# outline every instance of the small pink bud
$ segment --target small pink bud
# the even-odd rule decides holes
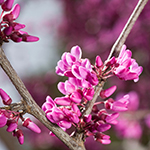
[[[39,40],[39,38],[37,37],[26,34],[23,34],[22,37],[22,41],[29,42],[35,42]]]
[[[111,143],[110,138],[111,137],[102,133],[99,132],[95,134],[95,140],[103,144],[110,144]]]
[[[99,68],[100,67],[104,64],[103,63],[100,57],[101,56],[96,56],[95,64],[97,68],[98,67]]]
[[[106,98],[113,94],[116,89],[116,86],[113,86],[105,90],[103,90],[100,92],[100,96],[103,98]]]
[[[0,128],[5,126],[7,122],[7,118],[3,115],[5,114],[0,114]]]
[[[15,0],[7,0],[1,5],[3,6],[1,6],[4,11],[10,11],[12,8],[14,1]]]
[[[9,96],[4,90],[0,89],[0,95],[2,99],[4,104],[6,105],[10,105],[12,101],[12,100]]]
[[[41,130],[35,123],[30,120],[30,118],[26,118],[22,124],[23,126],[37,133],[40,133],[41,131]]]
[[[24,143],[24,136],[22,130],[18,129],[17,129],[13,132],[13,136],[16,136],[18,140],[21,145]]]
[[[15,130],[16,129],[18,125],[15,121],[11,120],[9,120],[8,122],[7,120],[8,129],[7,127],[7,132],[11,132]]]

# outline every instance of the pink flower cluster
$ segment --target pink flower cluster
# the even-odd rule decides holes
[[[19,112],[17,112],[5,109],[0,109],[0,128],[5,126],[6,124],[7,128],[7,132],[12,132],[12,135],[17,137],[18,140],[20,144],[23,144],[24,142],[24,136],[22,130],[18,128],[18,122],[20,118],[22,121],[22,126],[23,126],[37,133],[40,133],[41,131],[39,127],[33,122],[29,119],[31,118],[23,118],[22,114]],[[0,97],[1,97],[4,104],[4,105],[8,105],[9,106],[12,102],[11,98],[9,96],[4,90],[0,89]]]
[[[0,24],[1,28],[0,35],[2,41],[8,42],[8,39],[10,39],[15,42],[22,42],[20,41],[29,42],[34,42],[39,40],[39,38],[34,36],[29,35],[27,32],[20,30],[26,27],[24,26],[26,25],[15,22],[15,21],[18,17],[20,12],[20,5],[18,4],[14,4],[16,5],[12,8],[14,1],[15,0],[0,0],[0,4],[2,9],[2,12],[0,16],[1,21]]]
[[[113,73],[118,77],[123,80],[134,80],[134,82],[137,82],[139,80],[139,76],[142,72],[143,69],[140,65],[139,67],[137,63],[134,58],[133,60],[132,57],[131,59],[132,53],[130,50],[126,50],[126,46],[124,45],[123,45],[120,53],[118,57],[119,58],[112,57],[112,58],[108,63],[108,64],[106,65],[111,66],[112,70]]]
[[[82,54],[81,50],[79,46],[75,46],[71,48],[71,52],[66,52],[62,55],[61,60],[57,62],[56,73],[59,75],[69,77],[65,82],[58,82],[58,88],[61,93],[66,96],[61,97],[57,97],[53,100],[49,95],[46,99],[46,101],[41,108],[45,111],[47,117],[51,122],[55,123],[59,126],[64,130],[69,129],[73,125],[86,135],[87,137],[92,135],[96,141],[98,141],[104,144],[108,144],[111,142],[109,136],[104,134],[103,132],[111,128],[111,124],[118,124],[116,119],[119,115],[118,111],[119,112],[127,110],[129,95],[126,95],[116,101],[111,98],[107,99],[108,100],[98,102],[94,104],[93,109],[91,114],[83,116],[83,113],[86,108],[87,103],[92,99],[95,93],[94,89],[100,81],[102,81],[114,75],[118,76],[120,79],[127,80],[133,80],[137,81],[139,76],[142,71],[142,67],[139,67],[135,60],[131,58],[131,51],[127,50],[124,45],[118,58],[113,57],[109,62],[103,63],[99,55],[96,58],[95,65],[91,65],[90,61],[87,59],[81,59]],[[103,99],[107,98],[115,92],[117,86],[113,86],[109,88],[100,92],[100,97]],[[102,105],[99,110],[98,104]]]
[[[81,81],[83,86],[85,83],[85,87],[87,84],[96,85],[98,84],[98,80],[96,75],[94,71],[92,69],[90,61],[87,59],[81,59],[82,53],[82,52],[79,46],[73,46],[70,53],[65,52],[62,56],[60,61],[58,61],[56,69],[56,73],[59,75],[63,76],[72,77],[77,79]]]

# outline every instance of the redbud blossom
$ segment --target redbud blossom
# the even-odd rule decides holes
[[[124,80],[135,80],[133,81],[137,82],[139,78],[139,76],[141,73],[143,69],[140,65],[139,67],[138,65],[134,59],[131,59],[132,54],[130,50],[126,50],[126,46],[124,45],[123,45],[120,53],[118,57],[117,59],[116,57],[116,63],[114,69],[111,70],[115,70],[112,72],[121,79]]]

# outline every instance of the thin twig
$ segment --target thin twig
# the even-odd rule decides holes
[[[138,17],[142,11],[144,7],[148,1],[149,0],[139,0],[139,1],[131,15],[127,22],[118,38],[114,44],[109,55],[107,59],[107,61],[111,58],[114,52],[119,52],[130,32],[133,27],[133,26],[135,23]]]
[[[29,113],[35,117],[42,123],[50,130],[66,145],[72,150],[85,150],[85,147],[82,146],[82,147],[65,132],[58,126],[54,124],[47,120],[47,119],[44,112],[36,103],[33,99],[32,97],[26,88],[24,84],[17,74],[16,72],[11,65],[6,56],[1,46],[0,49],[0,65],[12,82],[23,99],[25,103],[24,105],[25,107],[26,112]]]
[[[84,111],[82,115],[85,116],[83,115],[87,115],[91,113],[93,106],[96,101],[98,97],[100,92],[102,89],[104,85],[104,81],[102,81],[101,84],[98,84],[95,89],[95,93],[92,100],[88,103],[85,111]]]

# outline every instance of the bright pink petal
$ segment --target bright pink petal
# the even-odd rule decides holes
[[[72,66],[75,61],[76,61],[76,57],[74,56],[69,53],[67,53],[66,56],[66,60],[68,65],[71,66]]]
[[[64,106],[69,106],[71,103],[71,101],[69,97],[56,97],[58,98],[54,98],[56,99],[54,100],[56,104]]]
[[[71,48],[71,54],[75,56],[76,57],[76,61],[77,60],[81,59],[82,53],[81,48],[79,46],[75,46]]]
[[[63,94],[66,95],[67,93],[67,92],[65,88],[65,83],[63,82],[59,82],[57,86],[59,91]]]
[[[76,89],[76,87],[67,80],[66,82],[65,80],[65,84],[64,87],[65,85],[65,90],[69,93],[73,93]]]
[[[19,4],[15,4],[11,12],[12,16],[13,14],[13,18],[15,21],[18,17],[20,13],[20,5]]]
[[[103,90],[100,92],[100,96],[103,98],[107,98],[108,97],[114,93],[117,87],[115,86],[113,86],[105,90]]]

